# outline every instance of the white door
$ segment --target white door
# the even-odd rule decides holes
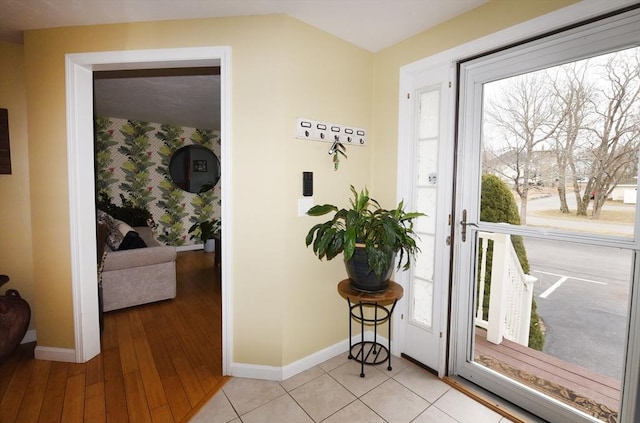
[[[639,215],[637,206],[639,136],[637,126],[640,86],[638,34],[639,10],[598,23],[461,63],[456,188],[456,223],[452,302],[452,344],[450,373],[478,385],[549,421],[585,422],[636,421],[631,416],[637,390],[637,327],[636,308],[640,253]],[[615,187],[631,192],[627,201],[616,198]]]
[[[451,68],[448,63],[412,74],[402,75],[406,87],[402,92],[401,107],[403,120],[400,127],[411,128],[401,135],[398,167],[400,170],[398,192],[407,210],[423,212],[426,216],[417,219],[414,228],[419,237],[418,243],[420,250],[411,269],[397,277],[405,289],[405,297],[401,305],[398,334],[401,353],[421,363],[442,375],[445,369],[446,311],[449,275],[449,212],[451,205],[451,195],[453,136],[450,108],[455,90],[450,82]]]

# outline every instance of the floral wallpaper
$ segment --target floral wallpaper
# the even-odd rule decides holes
[[[96,197],[106,193],[114,204],[121,205],[121,195],[136,206],[143,207],[150,211],[156,224],[155,235],[158,240],[168,245],[179,246],[196,244],[198,240],[191,240],[188,230],[194,223],[220,217],[220,182],[211,190],[204,193],[194,194],[183,190],[174,184],[169,175],[169,162],[174,152],[185,145],[196,144],[210,148],[220,159],[220,135],[219,131],[182,127],[171,125],[105,117],[95,117]]]

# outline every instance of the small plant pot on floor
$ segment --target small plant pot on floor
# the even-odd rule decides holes
[[[215,251],[215,239],[207,239],[204,243],[204,251],[210,253]]]

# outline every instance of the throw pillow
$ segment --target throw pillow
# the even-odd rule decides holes
[[[114,251],[118,250],[122,241],[124,237],[118,229],[114,218],[104,211],[97,209],[97,221],[104,223],[108,227],[109,231],[106,242],[109,247]]]
[[[133,231],[129,231],[124,237],[120,245],[118,250],[120,251],[132,249],[143,248],[147,247],[146,243],[142,239],[137,232]]]

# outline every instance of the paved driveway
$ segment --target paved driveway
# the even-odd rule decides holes
[[[576,244],[571,245],[526,237],[525,242],[532,275],[538,278],[534,288],[534,294],[540,315],[546,328],[544,352],[564,360],[617,379],[621,378],[626,335],[628,300],[631,272],[631,255],[629,251]]]
[[[538,278],[534,291],[539,313],[546,327],[545,345],[544,352],[570,362],[615,378],[621,378],[625,345],[632,260],[631,252],[624,250],[577,244],[561,243],[538,239],[526,238],[525,242],[532,275]],[[597,220],[559,219],[527,215],[527,225],[556,228],[607,235],[633,237],[633,225],[602,222]],[[557,194],[528,200],[528,213],[544,210],[559,209],[559,200]],[[636,205],[620,204],[606,204],[606,209],[634,210]],[[568,206],[575,211],[575,196],[568,195]]]

